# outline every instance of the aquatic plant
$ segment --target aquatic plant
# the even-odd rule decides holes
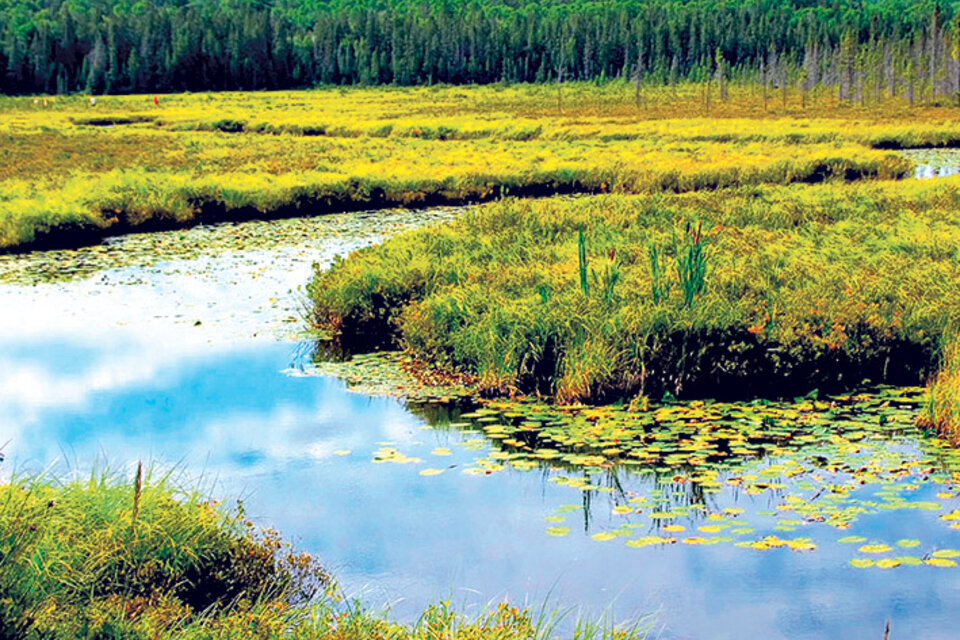
[[[706,256],[704,252],[704,237],[702,233],[702,220],[694,227],[687,221],[684,231],[682,244],[673,236],[673,250],[675,255],[677,275],[680,289],[683,293],[685,305],[688,307],[692,306],[694,301],[705,290],[706,262]]]
[[[936,183],[770,187],[661,196],[598,196],[567,200],[506,200],[475,209],[443,227],[408,234],[356,254],[316,277],[309,288],[319,324],[348,332],[363,327],[378,334],[394,333],[422,359],[472,374],[486,392],[537,391],[563,399],[599,401],[642,394],[658,397],[665,391],[678,395],[794,394],[855,384],[866,378],[918,384],[936,367],[939,336],[957,311],[946,293],[960,277],[953,256],[960,196],[956,180],[946,179]],[[591,246],[610,246],[621,264],[613,305],[581,292],[579,224],[589,225]],[[674,238],[675,221],[708,217],[712,221],[708,254],[703,230]]]
[[[651,290],[651,294],[654,304],[659,304],[667,299],[669,295],[671,287],[671,283],[666,276],[666,266],[664,263],[664,257],[659,248],[650,242],[647,246],[650,266]]]

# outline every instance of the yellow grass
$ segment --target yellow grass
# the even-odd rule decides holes
[[[733,87],[728,103],[714,99],[708,109],[698,85],[646,89],[639,109],[627,84],[539,85],[389,89],[337,89],[267,93],[190,94],[163,96],[156,108],[150,96],[99,97],[95,107],[82,97],[0,98],[0,141],[7,152],[0,156],[0,248],[15,248],[39,240],[75,244],[148,224],[159,228],[213,218],[314,214],[337,209],[486,199],[506,193],[685,191],[748,184],[904,176],[910,163],[874,146],[941,145],[960,139],[955,108],[916,108],[904,119],[905,106],[897,101],[866,109],[838,104],[830,96],[809,97],[803,110],[798,94],[784,104],[772,99],[766,111],[755,87]]]

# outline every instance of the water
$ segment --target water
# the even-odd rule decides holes
[[[943,178],[960,174],[960,149],[913,149],[900,152],[915,162],[915,178],[921,179]]]
[[[939,517],[960,507],[950,470],[932,459],[943,450],[912,430],[870,433],[858,447],[859,454],[811,445],[736,464],[721,472],[719,492],[705,495],[708,511],[688,511],[669,521],[687,527],[678,539],[695,535],[725,508],[744,509],[724,522],[724,532],[738,540],[808,537],[818,546],[813,552],[745,549],[728,542],[707,546],[678,543],[634,548],[625,543],[640,536],[668,535],[650,511],[683,504],[700,495],[689,482],[666,483],[641,465],[593,474],[594,491],[571,486],[584,472],[547,463],[527,471],[492,463],[497,448],[478,426],[449,427],[457,412],[421,411],[395,399],[354,394],[336,377],[291,375],[309,361],[312,345],[298,334],[297,315],[310,265],[376,241],[391,232],[451,216],[444,211],[272,223],[255,230],[239,225],[120,240],[99,269],[95,250],[0,260],[0,364],[0,437],[7,471],[106,464],[125,470],[141,459],[179,468],[184,483],[201,482],[215,496],[241,498],[249,514],[319,557],[347,588],[374,607],[390,604],[396,618],[411,620],[426,603],[447,597],[469,609],[496,598],[581,606],[596,614],[611,606],[619,618],[656,612],[661,638],[880,638],[885,618],[891,618],[894,638],[953,638],[960,599],[960,567],[904,566],[889,570],[851,568],[859,544],[839,544],[843,536],[860,535],[875,543],[917,538],[920,547],[899,549],[891,555],[920,555],[960,547],[960,532]],[[811,520],[789,532],[776,529],[789,514],[777,511],[788,496],[804,493],[814,504],[824,499],[815,487],[858,483],[841,507],[859,500],[876,502],[845,531]],[[873,476],[828,471],[819,459],[865,454],[883,467]],[[725,480],[772,470],[779,488],[751,494]],[[213,259],[194,254],[183,246],[210,241],[240,249]],[[890,508],[890,494],[937,504],[936,510]],[[387,447],[421,462],[372,462]],[[89,270],[69,275],[57,266],[90,261]],[[804,469],[791,477],[776,470],[786,463]],[[752,535],[729,533],[746,523],[756,529]],[[569,527],[566,536],[548,535],[550,527]],[[41,270],[56,282],[30,281]],[[640,512],[618,513],[624,505],[642,507]],[[611,532],[618,537],[596,541],[592,535]],[[444,473],[420,475],[428,467]]]

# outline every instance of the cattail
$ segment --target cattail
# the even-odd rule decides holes
[[[136,474],[134,488],[132,523],[131,530],[134,535],[136,531],[136,525],[138,518],[142,493],[142,461],[139,460]]]

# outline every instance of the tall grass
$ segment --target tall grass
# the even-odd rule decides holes
[[[414,624],[400,624],[345,597],[327,573],[310,556],[294,553],[275,531],[260,531],[243,516],[242,509],[228,510],[191,489],[180,489],[169,477],[138,468],[132,478],[104,471],[65,481],[43,476],[15,477],[0,486],[0,637],[21,640],[86,640],[90,639],[175,640],[282,640],[557,640],[641,640],[650,627],[647,617],[625,624],[613,624],[608,615],[595,620],[583,617],[570,618],[570,610],[543,610],[538,614],[502,602],[470,616],[457,611],[446,601],[428,607]]]
[[[687,221],[681,243],[673,236],[673,249],[676,261],[677,280],[684,297],[684,302],[687,307],[691,307],[695,299],[704,292],[707,260],[704,248],[705,240],[702,229],[702,220],[694,227]]]
[[[919,425],[939,431],[942,435],[955,444],[960,444],[960,343],[950,338],[943,350],[941,364],[939,370],[929,383],[926,402],[917,420]]]
[[[686,395],[785,394],[857,384],[863,380],[919,383],[935,369],[940,337],[960,316],[960,309],[950,292],[960,284],[960,182],[949,179],[934,183],[768,187],[674,195],[585,197],[572,200],[505,200],[476,209],[440,228],[416,231],[361,252],[317,275],[310,287],[317,323],[353,336],[393,334],[421,357],[469,372],[489,393],[540,392],[565,400],[608,400],[640,393]],[[582,292],[583,256],[602,256],[613,249],[619,270],[614,304]],[[677,234],[677,220],[709,220],[709,224],[684,226]]]
[[[763,112],[747,90],[715,109],[716,118],[703,118],[695,93],[684,88],[650,98],[639,114],[632,100],[625,104],[616,85],[574,85],[564,116],[558,115],[540,86],[388,90],[362,90],[169,96],[158,110],[143,97],[102,97],[95,109],[75,98],[57,98],[47,107],[34,106],[31,99],[6,99],[0,110],[0,250],[92,243],[108,234],[176,227],[218,220],[307,215],[374,207],[430,205],[490,200],[505,195],[618,192],[635,193],[678,192],[761,184],[899,178],[910,174],[912,163],[883,149],[906,145],[947,146],[960,142],[954,108],[919,109],[908,125],[892,111],[864,111],[825,104],[822,110]]]
[[[168,475],[158,476],[139,467],[132,481],[107,471],[92,472],[88,477],[63,482],[47,477],[15,477],[0,489],[0,637],[66,637],[118,633],[128,626],[124,619],[110,619],[109,610],[151,610],[152,617],[140,626],[161,628],[190,620],[203,611],[212,616],[241,603],[273,602],[287,606],[311,597],[329,582],[329,576],[309,558],[294,554],[273,531],[256,531],[240,511],[228,511],[202,497],[197,491],[176,488]]]

